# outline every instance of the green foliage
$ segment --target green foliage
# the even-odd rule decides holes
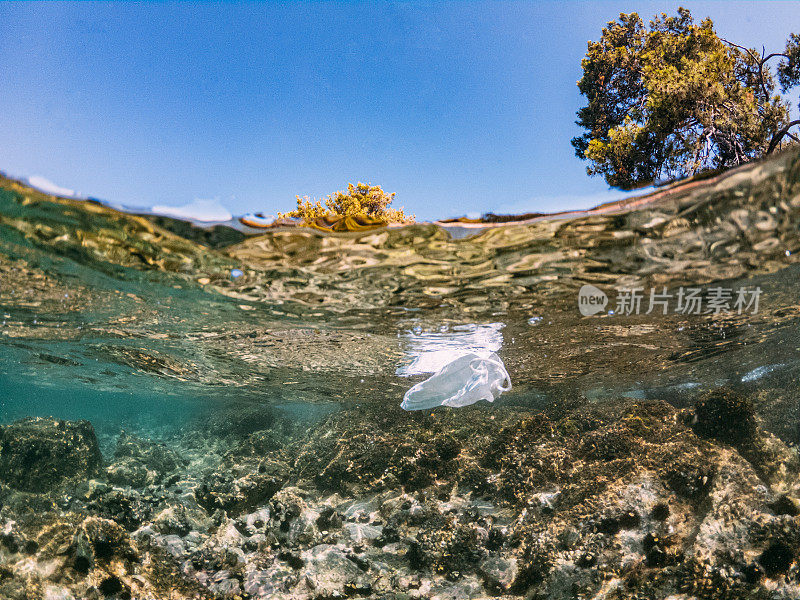
[[[577,155],[592,162],[587,170],[590,175],[603,175],[609,184],[616,187],[629,188],[656,180],[691,175],[704,170],[738,165],[772,151],[787,136],[792,138],[788,104],[776,92],[776,82],[766,63],[773,58],[782,58],[777,75],[784,91],[800,82],[800,36],[791,35],[786,52],[765,56],[722,39],[715,33],[711,19],[695,23],[688,9],[679,8],[677,16],[658,15],[646,26],[637,13],[621,14],[617,22],[609,22],[598,42],[589,42],[586,57],[582,60],[583,76],[577,85],[589,104],[579,110],[577,124],[586,129],[586,133],[571,140]]]
[[[800,35],[796,34],[791,34],[788,41],[783,56],[787,59],[778,66],[778,77],[784,92],[790,88],[800,84]]]
[[[279,218],[298,218],[306,225],[320,219],[327,219],[343,217],[359,217],[377,221],[384,221],[388,223],[397,222],[403,223],[414,221],[414,215],[406,216],[402,209],[391,209],[390,205],[396,193],[387,194],[380,186],[373,186],[359,182],[357,185],[348,184],[348,192],[339,191],[328,196],[324,205],[319,201],[313,202],[307,197],[297,197],[297,207],[294,211],[287,213],[279,213]]]

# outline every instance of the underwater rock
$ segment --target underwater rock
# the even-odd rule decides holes
[[[495,407],[490,420],[477,408],[427,414],[409,423],[385,410],[375,414],[361,409],[358,418],[344,413],[330,417],[297,456],[298,475],[308,473],[320,490],[366,498],[373,494],[395,494],[379,504],[381,537],[353,536],[355,524],[372,526],[368,503],[352,522],[345,515],[342,542],[366,547],[386,561],[400,548],[407,569],[464,582],[480,575],[488,592],[567,598],[577,590],[588,597],[598,594],[607,578],[622,578],[625,586],[650,590],[657,597],[693,581],[699,598],[717,598],[708,590],[715,589],[722,598],[738,598],[742,592],[736,578],[745,578],[745,563],[726,559],[744,548],[757,557],[778,538],[792,548],[795,533],[777,533],[772,529],[794,512],[785,501],[771,500],[752,464],[729,447],[712,444],[695,434],[682,413],[665,402],[628,400],[534,413]],[[730,574],[707,589],[694,568],[708,560]],[[768,443],[785,474],[799,472],[777,439]],[[487,499],[478,505],[456,500],[467,493]],[[645,584],[646,574],[660,574],[661,578]],[[792,531],[800,530],[800,518],[793,517]],[[757,427],[751,434],[760,441],[764,435]],[[706,547],[723,553],[709,558]],[[758,522],[770,523],[768,527],[752,528]],[[785,475],[781,486],[792,485]]]
[[[332,545],[324,544],[313,547],[302,556],[305,563],[305,579],[317,598],[333,598],[354,595],[357,591],[360,596],[368,592],[370,588],[369,581],[362,570],[337,547]]]
[[[226,577],[224,573],[219,573],[208,587],[209,591],[217,597],[228,598],[236,598],[241,592],[239,580],[230,577]]]
[[[499,591],[507,591],[516,578],[518,573],[518,567],[516,558],[505,558],[498,556],[490,556],[482,561],[480,565],[480,572],[485,578],[490,589],[495,589]]]
[[[195,494],[198,503],[209,511],[221,508],[234,515],[247,510],[267,501],[282,488],[288,477],[288,468],[284,461],[265,459],[260,461],[238,464],[229,471],[218,470],[204,478]]]
[[[172,450],[164,445],[139,438],[126,432],[122,432],[117,441],[114,457],[118,459],[123,458],[131,458],[137,460],[148,468],[163,476],[173,472],[181,467],[185,466],[185,461]]]
[[[207,531],[211,525],[211,520],[206,513],[198,506],[192,507],[186,505],[189,503],[176,503],[170,505],[159,512],[152,518],[152,526],[162,534],[186,536],[192,531]]]
[[[741,456],[748,460],[759,475],[767,482],[780,487],[787,482],[787,468],[796,471],[800,466],[800,457],[775,436],[763,430],[756,418],[755,408],[751,396],[741,391],[723,388],[704,393],[695,405],[693,429],[700,435],[722,443],[734,446]]]
[[[16,490],[38,493],[47,492],[68,480],[87,480],[97,475],[102,465],[102,458],[93,426],[87,421],[66,421],[39,417],[22,419],[6,426],[0,426],[0,480]]]
[[[193,460],[176,485],[115,489],[96,481],[63,488],[76,510],[64,515],[57,509],[36,514],[21,510],[22,504],[6,504],[0,512],[0,570],[0,597],[23,598],[32,564],[43,573],[65,572],[69,576],[58,580],[76,598],[102,598],[102,583],[114,577],[133,598],[236,598],[305,599],[345,597],[388,598],[562,598],[631,597],[631,589],[644,598],[692,597],[702,600],[779,597],[796,598],[800,518],[795,507],[800,469],[788,449],[756,427],[751,438],[777,466],[760,470],[735,447],[695,433],[692,409],[678,410],[665,402],[624,400],[555,406],[539,411],[503,406],[408,414],[398,407],[345,410],[326,418],[301,442],[275,447],[277,438],[255,434],[198,450],[191,435],[176,446],[175,456],[210,455],[209,462]],[[116,460],[144,460],[148,452],[130,451]],[[266,491],[257,475],[273,479]],[[19,523],[3,521],[10,513]],[[775,474],[768,482],[759,473]]]
[[[348,523],[344,525],[344,529],[351,540],[356,544],[367,541],[377,540],[383,535],[383,527],[379,525],[372,525],[368,523]]]
[[[349,493],[403,487],[411,491],[430,485],[436,478],[454,474],[457,468],[456,459],[461,449],[461,442],[469,433],[459,429],[475,430],[475,423],[464,424],[448,432],[447,427],[452,424],[448,419],[436,416],[434,427],[420,427],[418,423],[397,417],[405,412],[396,407],[397,415],[387,411],[359,411],[357,415],[345,411],[335,414],[319,426],[320,434],[310,438],[299,450],[295,462],[300,477],[309,477],[323,490]]]
[[[129,531],[134,531],[140,527],[152,517],[154,510],[154,503],[135,489],[112,489],[91,500],[87,505],[87,510],[102,517],[115,521]]]
[[[252,433],[271,429],[275,426],[277,418],[274,408],[267,404],[248,402],[238,402],[227,404],[214,411],[208,421],[208,428],[217,435],[230,435],[242,437]]]
[[[158,479],[158,474],[146,468],[147,467],[137,460],[129,458],[125,458],[113,462],[106,467],[106,476],[109,483],[119,486],[127,486],[139,488],[156,483]]]
[[[450,515],[441,514],[437,512],[431,513],[412,542],[407,555],[410,566],[415,570],[421,570],[430,567],[433,571],[455,580],[465,573],[474,572],[487,554],[481,542],[480,526],[476,523],[460,523]]]
[[[272,452],[279,450],[285,446],[287,442],[286,437],[280,433],[271,429],[258,430],[248,435],[245,439],[240,441],[235,448],[231,450],[230,455],[240,457],[262,457]]]
[[[291,548],[310,543],[316,539],[319,533],[317,524],[321,516],[319,512],[311,509],[303,498],[304,494],[303,490],[295,487],[286,487],[275,494],[269,502],[270,522],[270,529],[275,537],[283,547]]]
[[[162,483],[166,476],[185,466],[186,462],[164,445],[144,440],[123,431],[118,438],[114,455],[115,460],[106,467],[106,475],[110,483],[121,486],[130,486],[136,488]]]
[[[296,583],[297,577],[294,570],[275,565],[267,569],[248,570],[245,574],[243,585],[244,592],[257,600],[265,600],[278,597],[281,592],[287,592],[290,586]]]

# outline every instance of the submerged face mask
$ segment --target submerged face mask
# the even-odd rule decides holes
[[[510,377],[501,359],[494,352],[485,357],[475,353],[468,353],[450,362],[428,379],[415,385],[405,393],[401,407],[406,410],[423,410],[439,406],[462,407],[484,400],[491,402],[502,393],[511,389]]]

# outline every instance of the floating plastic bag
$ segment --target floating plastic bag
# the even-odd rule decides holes
[[[484,400],[491,402],[502,393],[511,389],[510,377],[501,359],[494,353],[483,355],[468,353],[450,362],[428,379],[415,385],[405,393],[401,407],[406,410],[424,410],[439,406],[462,407]]]

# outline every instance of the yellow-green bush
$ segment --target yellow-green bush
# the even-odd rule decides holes
[[[402,209],[393,209],[389,207],[396,193],[385,193],[381,187],[359,182],[357,185],[349,184],[347,192],[339,191],[326,197],[324,206],[320,201],[312,202],[307,196],[302,198],[297,196],[297,208],[293,211],[286,213],[279,213],[279,218],[294,218],[299,219],[305,224],[313,223],[318,219],[333,219],[341,217],[361,217],[377,221],[384,221],[388,223],[404,223],[414,221],[414,215],[406,216]]]

